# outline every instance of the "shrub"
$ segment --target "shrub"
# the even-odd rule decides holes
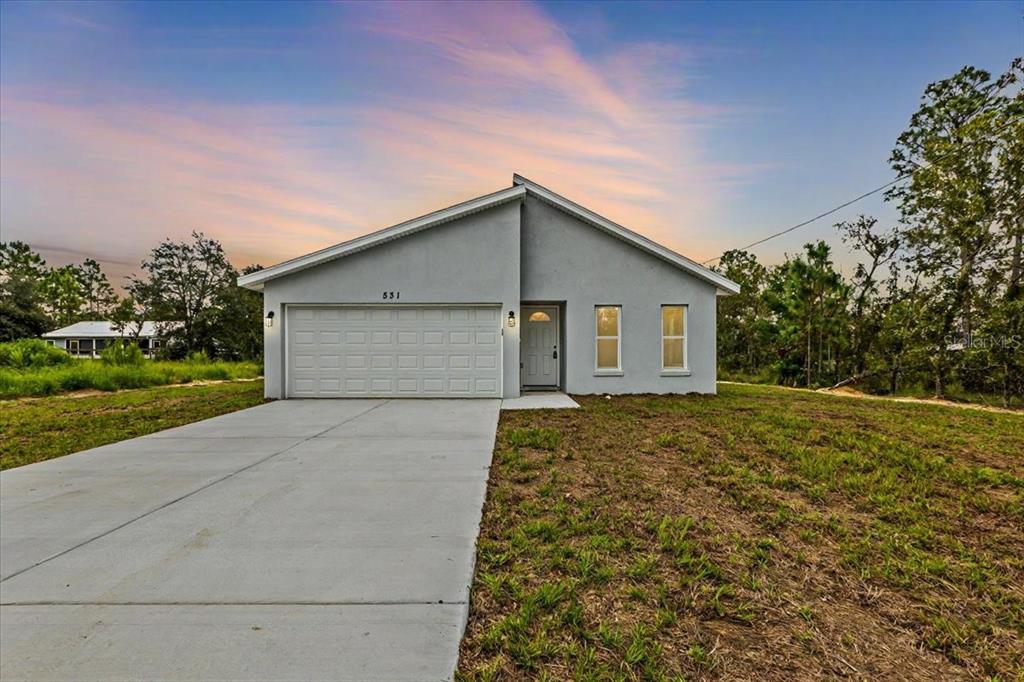
[[[51,346],[41,339],[22,339],[16,341],[0,343],[0,367],[19,369],[46,367],[64,364],[70,361],[70,356],[64,350]]]
[[[193,364],[206,364],[210,363],[210,358],[205,351],[201,350],[190,352],[184,361]]]
[[[103,364],[117,366],[137,366],[142,364],[144,360],[143,354],[140,348],[135,344],[122,339],[118,339],[103,349],[100,356]]]

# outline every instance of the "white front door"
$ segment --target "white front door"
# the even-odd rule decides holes
[[[558,355],[559,331],[558,306],[523,306],[521,313],[524,324],[523,338],[521,348],[521,386],[526,387],[559,387],[559,364]]]

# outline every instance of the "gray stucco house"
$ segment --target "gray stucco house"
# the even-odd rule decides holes
[[[528,390],[563,390],[570,393],[714,393],[716,389],[716,297],[740,291],[736,283],[517,174],[511,187],[238,278],[239,285],[263,292],[265,323],[265,391],[267,397],[515,397]]]

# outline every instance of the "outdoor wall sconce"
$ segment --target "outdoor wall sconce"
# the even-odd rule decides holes
[[[515,320],[515,312],[513,311],[509,311],[508,318],[508,325],[510,328],[514,328],[516,323]]]
[[[266,316],[265,321],[265,326],[270,329],[273,325],[273,320],[275,315],[274,311],[269,311]]]

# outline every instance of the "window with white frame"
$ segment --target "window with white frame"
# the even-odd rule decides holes
[[[666,371],[683,371],[688,369],[686,334],[687,318],[687,305],[664,305],[662,309],[662,368]]]
[[[620,342],[621,306],[597,306],[595,310],[596,340],[596,371],[601,372],[615,372],[621,370],[621,346]]]

